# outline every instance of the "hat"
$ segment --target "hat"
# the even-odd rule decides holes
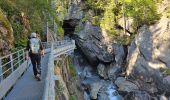
[[[31,37],[36,37],[36,33],[34,31],[32,34],[31,32]]]

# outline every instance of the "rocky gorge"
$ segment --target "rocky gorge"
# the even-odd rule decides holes
[[[66,17],[67,23],[72,27],[73,31],[69,34],[69,30],[65,29],[68,33],[64,34],[69,37],[70,37],[76,41],[77,48],[74,55],[74,62],[81,85],[84,96],[83,100],[145,100],[170,100],[170,74],[169,59],[170,49],[169,44],[170,34],[170,19],[168,19],[166,15],[163,15],[158,22],[151,26],[145,25],[138,29],[137,34],[133,40],[130,45],[123,45],[115,41],[109,39],[109,36],[105,35],[105,31],[98,26],[97,25],[93,25],[91,21],[87,21],[83,22],[81,20],[84,16],[82,15],[92,15],[91,11],[84,12],[82,9],[83,5],[81,0],[77,0],[74,2],[70,3],[68,16]]]
[[[125,19],[127,23],[125,30],[128,33],[126,37],[118,37],[122,39],[125,38],[132,38],[128,44],[123,44],[119,41],[116,40],[109,35],[106,30],[96,23],[97,17],[102,17],[97,15],[100,11],[94,12],[93,9],[87,8],[84,2],[90,0],[53,0],[57,2],[60,1],[61,4],[65,2],[68,8],[64,8],[65,13],[67,12],[67,16],[59,19],[65,19],[62,21],[58,21],[59,25],[57,26],[58,30],[62,31],[59,27],[62,22],[62,27],[64,30],[64,39],[74,39],[76,43],[76,48],[74,54],[67,58],[63,56],[61,61],[55,62],[55,70],[57,75],[59,75],[60,82],[56,82],[56,93],[60,94],[58,95],[57,99],[62,100],[170,100],[170,31],[170,18],[167,14],[167,10],[170,4],[170,0],[162,0],[162,3],[157,6],[157,11],[160,15],[160,19],[154,23],[150,25],[143,25],[135,29],[133,25],[133,18],[129,17]],[[25,15],[22,16],[23,13],[19,12],[19,15],[12,15],[10,19],[16,19],[13,21],[17,24],[12,25],[7,17],[5,9],[4,8],[2,12],[0,8],[0,56],[8,54],[10,49],[11,49],[18,43],[15,43],[17,39],[20,45],[25,43],[20,38],[22,36],[23,40],[27,40],[27,34],[28,36],[30,26],[38,26],[37,29],[45,25],[46,21],[42,22],[41,17],[34,14],[32,22],[39,20],[39,21],[32,25],[30,24],[31,20]],[[124,24],[124,19],[122,17],[117,19],[117,27],[114,28],[119,35],[123,34]],[[19,39],[15,37],[16,35],[15,29],[21,29],[21,33],[18,32]],[[58,12],[62,12],[62,6],[58,2],[59,8]],[[54,29],[53,25],[48,26],[52,28],[51,32]],[[57,34],[57,40],[62,40]],[[76,98],[69,99],[75,94]],[[11,7],[10,11],[15,14]],[[41,30],[45,31],[49,28],[46,28]],[[74,73],[73,70],[73,66],[76,70]],[[41,3],[38,7],[42,7]],[[117,0],[111,0],[114,1],[119,1]]]

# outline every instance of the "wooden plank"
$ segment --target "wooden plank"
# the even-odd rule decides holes
[[[22,64],[20,65],[22,66],[20,66],[9,76],[0,83],[0,99],[2,99],[9,90],[16,82],[23,72],[26,70],[27,66],[27,62],[26,61]]]

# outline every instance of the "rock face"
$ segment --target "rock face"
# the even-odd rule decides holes
[[[79,19],[83,18],[82,4],[81,0],[69,0],[69,5],[68,12],[68,16],[65,18],[66,20],[71,19]]]
[[[163,16],[159,22],[154,25],[150,26],[150,27],[145,25],[138,30],[136,37],[132,42],[128,49],[128,55],[126,55],[125,49],[123,45],[114,43],[114,44],[109,43],[108,41],[106,42],[103,30],[98,26],[93,26],[90,21],[85,21],[81,22],[81,18],[83,18],[82,13],[83,13],[80,9],[81,4],[81,0],[72,0],[74,1],[69,11],[69,12],[73,11],[69,15],[68,19],[80,19],[76,27],[73,38],[76,40],[77,49],[81,51],[83,55],[83,59],[75,58],[77,60],[76,65],[83,71],[78,72],[80,76],[82,84],[86,92],[84,94],[84,98],[91,99],[104,100],[112,100],[114,96],[116,89],[112,83],[110,83],[111,81],[115,83],[119,91],[124,93],[120,94],[123,95],[125,100],[155,100],[160,97],[156,93],[164,94],[162,93],[170,93],[170,77],[169,79],[170,73],[169,71],[170,67],[170,33],[170,20]],[[133,32],[132,24],[133,20],[128,18],[129,22],[129,26],[125,28]],[[122,77],[125,73],[121,73],[126,69],[126,78]],[[114,100],[121,100],[118,96]],[[110,99],[110,93],[112,94],[112,99]],[[87,59],[88,62],[84,63]],[[76,11],[77,15],[74,15]],[[109,90],[112,92],[108,92]]]
[[[138,32],[138,34],[135,39],[132,43],[128,50],[128,54],[127,61],[128,61],[127,68],[126,72],[129,77],[129,75],[134,77],[137,79],[141,80],[143,81],[138,81],[141,86],[140,88],[147,87],[143,85],[147,83],[148,84],[146,85],[153,89],[146,89],[147,92],[153,93],[157,92],[157,88],[160,91],[170,92],[170,85],[168,81],[169,78],[168,77],[164,78],[166,76],[170,74],[168,74],[164,75],[164,72],[161,70],[168,70],[170,67],[170,41],[169,43],[170,37],[170,25],[169,27],[170,20],[164,16],[163,16],[160,21],[156,24],[150,27],[146,26],[141,27]],[[166,80],[167,78],[167,82],[163,82]]]
[[[11,25],[6,17],[3,13],[1,9],[0,10],[0,53],[2,50],[2,54],[0,54],[1,55],[7,54],[9,49],[13,47],[14,39],[13,34],[13,30]]]
[[[126,80],[126,79],[122,77],[118,77],[115,82],[115,84],[119,87],[119,91],[132,92],[136,90],[138,90],[138,86],[135,84],[131,82]]]
[[[102,35],[101,34],[101,30],[99,26],[94,26],[90,24],[92,23],[88,22],[87,23],[86,22],[82,28],[83,28],[80,32],[74,33],[77,35],[73,38],[76,40],[77,47],[78,46],[86,57],[89,62],[93,65],[98,65],[99,61],[102,62],[107,63],[111,63],[109,62],[113,61],[113,56],[109,53],[107,51],[104,47],[106,47],[101,41],[104,39]]]

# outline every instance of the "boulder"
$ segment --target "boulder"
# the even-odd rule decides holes
[[[163,18],[161,18],[160,22],[157,23],[153,26],[155,27],[149,27],[145,25],[138,30],[138,33],[134,40],[131,44],[128,49],[127,63],[127,67],[126,72],[127,76],[132,76],[136,79],[143,80],[139,82],[141,88],[150,93],[154,93],[161,90],[161,91],[165,91],[169,92],[169,85],[164,83],[163,80],[163,72],[160,71],[160,69],[170,68],[169,67],[170,63],[170,47],[169,49],[170,43],[167,41],[170,40],[170,36],[167,28],[163,27],[166,26],[163,24],[166,24],[167,25],[170,20]],[[150,88],[150,89],[145,88],[146,86]]]
[[[117,64],[122,65],[124,61],[125,55],[126,57],[123,45],[114,43],[112,45],[113,53],[115,56],[115,60]]]
[[[106,66],[105,65],[100,63],[97,67],[97,71],[100,77],[104,77],[102,78],[107,79],[108,78],[106,70]]]
[[[111,81],[103,81],[104,84],[103,85],[100,89],[98,95],[98,100],[122,100],[122,97],[121,97],[116,89],[116,86],[114,85],[113,84]]]
[[[115,82],[115,83],[118,87],[118,90],[121,91],[132,92],[139,89],[137,85],[131,82],[126,80],[126,79],[122,77],[118,77]]]
[[[88,95],[86,91],[85,93],[84,91],[83,100],[91,100],[90,97],[89,93]]]
[[[125,100],[155,100],[155,99],[154,99],[146,92],[145,91],[134,91],[134,92],[132,92],[128,96],[126,96]],[[156,100],[158,100],[156,99]]]
[[[114,80],[118,77],[121,72],[122,69],[121,66],[120,66],[117,64],[110,64],[110,65],[107,69],[107,74],[110,80]]]
[[[112,55],[108,52],[107,51],[103,43],[102,42],[103,37],[101,33],[101,30],[99,26],[95,26],[91,25],[91,23],[90,22],[86,22],[84,26],[83,30],[79,31],[81,32],[75,33],[76,35],[72,38],[74,38],[78,47],[83,53],[89,62],[93,65],[97,65],[100,63],[98,62],[109,63],[113,61],[113,55]]]
[[[90,92],[90,98],[93,99],[97,99],[97,95],[99,91],[99,90],[102,86],[103,84],[101,80],[99,78],[95,77],[90,77],[86,78],[86,79],[82,81],[82,84],[85,88],[86,89]]]

